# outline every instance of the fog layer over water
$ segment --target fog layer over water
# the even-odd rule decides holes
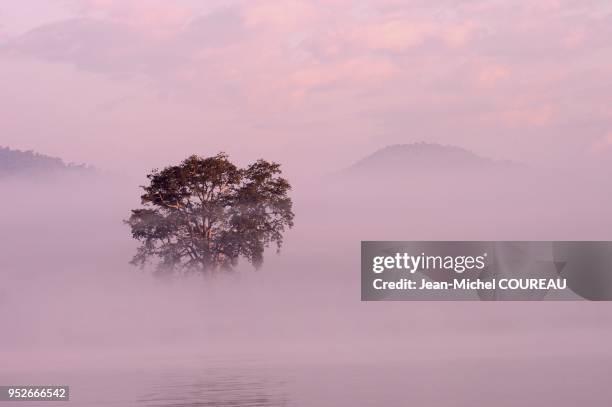
[[[259,272],[242,263],[236,273],[207,281],[194,277],[182,279],[158,278],[127,264],[137,246],[123,222],[139,204],[139,177],[56,177],[0,180],[1,224],[0,347],[0,381],[4,384],[71,383],[77,401],[130,406],[129,399],[152,405],[186,405],[187,400],[225,400],[235,395],[234,405],[374,405],[404,405],[410,389],[419,405],[477,405],[478,397],[501,406],[532,399],[547,405],[569,406],[581,402],[599,405],[612,396],[601,380],[612,373],[610,347],[612,336],[612,311],[607,303],[572,302],[524,303],[361,303],[359,299],[359,246],[361,240],[611,240],[612,198],[605,179],[579,174],[555,174],[523,169],[508,173],[452,173],[423,176],[390,177],[381,175],[306,179],[294,181],[295,228],[288,233],[280,256],[270,250]],[[105,387],[120,388],[109,399],[102,403]],[[191,392],[188,398],[177,395],[173,382]],[[512,382],[527,391],[520,396],[508,390]],[[446,389],[448,393],[423,390],[428,386]]]

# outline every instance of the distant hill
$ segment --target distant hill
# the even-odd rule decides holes
[[[439,173],[461,171],[475,171],[497,169],[519,168],[518,164],[508,161],[499,161],[479,156],[468,150],[459,147],[429,143],[412,143],[414,144],[393,145],[383,148],[364,158],[348,168],[345,173],[351,175],[375,175],[383,173],[387,175],[402,175],[407,172],[414,173]]]
[[[6,176],[17,175],[52,174],[52,173],[69,172],[73,173],[80,172],[91,172],[92,168],[82,165],[66,164],[62,159],[41,154],[31,151],[12,150],[6,147],[0,147],[0,177]]]

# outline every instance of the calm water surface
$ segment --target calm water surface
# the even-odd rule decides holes
[[[569,354],[567,358],[454,360],[376,364],[341,363],[278,364],[272,365],[261,361],[240,363],[234,362],[197,362],[191,367],[132,369],[100,369],[9,374],[0,371],[1,383],[70,384],[72,401],[65,403],[0,402],[1,406],[175,406],[351,406],[491,406],[501,407],[520,406],[550,406],[559,407],[583,405],[609,407],[612,402],[612,390],[609,385],[609,379],[612,375],[612,360],[600,358],[572,358]]]

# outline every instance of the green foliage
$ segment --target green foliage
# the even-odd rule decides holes
[[[142,187],[145,193],[141,197],[144,208],[132,210],[132,214],[126,222],[131,228],[132,236],[142,243],[131,263],[142,266],[152,259],[157,259],[158,271],[197,271],[206,273],[232,269],[241,256],[257,268],[262,265],[264,249],[274,243],[279,251],[282,245],[285,227],[293,227],[292,202],[288,194],[291,188],[287,180],[280,177],[280,164],[259,160],[243,169],[239,169],[229,161],[227,154],[221,153],[213,157],[191,156],[178,165],[168,167],[160,171],[155,170],[148,175],[149,185]]]

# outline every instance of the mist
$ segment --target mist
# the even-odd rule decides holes
[[[121,351],[138,358],[138,353],[160,349],[220,354],[266,354],[282,350],[299,359],[321,352],[347,357],[362,347],[371,351],[369,358],[381,357],[380,339],[399,344],[408,339],[431,346],[432,332],[440,332],[448,343],[464,342],[463,335],[496,336],[495,327],[513,326],[513,335],[532,335],[535,331],[550,337],[558,335],[550,327],[575,333],[578,324],[606,334],[612,313],[595,304],[498,304],[485,308],[478,304],[360,304],[359,299],[359,245],[361,240],[481,240],[610,239],[610,194],[604,189],[604,180],[579,174],[559,176],[524,168],[515,174],[464,174],[394,177],[318,177],[293,185],[296,222],[280,254],[268,249],[263,269],[256,271],[243,261],[237,270],[208,280],[196,275],[182,278],[155,276],[150,269],[141,270],[128,264],[137,245],[123,221],[139,203],[139,177],[95,176],[55,176],[33,179],[3,180],[1,186],[5,204],[16,201],[1,213],[4,281],[1,299],[1,318],[12,327],[3,334],[2,343],[18,365],[26,354],[33,358],[37,351]],[[550,346],[561,347],[562,341],[554,340]]]
[[[374,380],[370,375],[380,375],[391,384],[396,374],[406,374],[417,382],[435,366],[444,366],[449,378],[430,375],[431,379],[454,382],[452,376],[466,369],[495,389],[503,385],[490,380],[489,372],[506,372],[524,365],[543,374],[536,379],[544,385],[558,379],[555,363],[594,364],[593,376],[609,372],[612,312],[605,303],[576,302],[510,303],[398,302],[364,303],[359,300],[359,246],[361,240],[479,240],[610,239],[611,199],[603,178],[576,172],[557,173],[542,169],[527,168],[498,172],[451,171],[440,162],[441,173],[391,175],[387,172],[357,175],[341,172],[304,177],[293,183],[295,226],[286,235],[284,247],[278,256],[272,248],[266,252],[263,268],[257,271],[243,261],[235,271],[207,279],[195,274],[180,278],[155,275],[150,268],[140,269],[128,264],[137,245],[123,221],[138,205],[143,175],[76,174],[3,178],[0,182],[4,210],[0,213],[3,281],[0,291],[0,319],[5,327],[0,337],[3,378],[51,381],[60,376],[91,390],[81,392],[81,403],[103,391],[91,382],[115,371],[143,371],[146,379],[154,372],[176,369],[186,375],[203,366],[235,366],[239,369],[257,369],[246,376],[261,378],[262,366],[273,371],[272,377],[289,382],[293,399],[310,387],[303,376],[322,365],[331,370],[353,365],[350,375],[341,380]],[[318,385],[306,399],[325,393]],[[143,393],[152,384],[138,381]],[[389,397],[389,406],[402,398]],[[109,377],[100,383],[115,383]]]

